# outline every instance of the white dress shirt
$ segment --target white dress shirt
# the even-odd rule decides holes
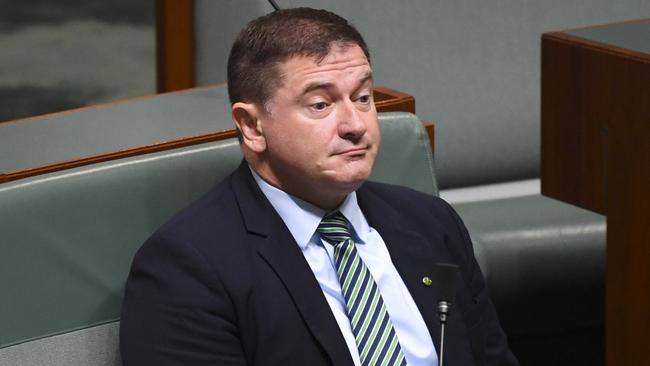
[[[437,354],[425,323],[413,299],[392,262],[388,251],[383,240],[377,231],[370,227],[358,205],[355,191],[344,200],[338,209],[351,224],[351,233],[358,252],[376,282],[392,322],[408,366],[430,366],[438,364]],[[251,169],[256,182],[284,222],[302,251],[320,286],[344,337],[355,365],[360,366],[359,353],[351,327],[336,270],[333,246],[322,240],[316,230],[326,211],[277,189],[266,182]]]

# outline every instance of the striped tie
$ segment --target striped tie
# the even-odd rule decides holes
[[[347,312],[360,356],[361,364],[365,366],[384,365],[407,365],[397,337],[378,288],[371,274],[360,257],[348,230],[348,222],[340,212],[336,211],[327,215],[321,222],[317,230],[323,239],[334,246],[334,253],[338,276],[346,303]]]

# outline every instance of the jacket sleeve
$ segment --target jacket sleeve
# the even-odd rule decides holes
[[[194,248],[179,241],[155,235],[147,241],[135,256],[127,282],[122,310],[120,336],[121,355],[125,366],[155,365],[159,366],[174,365],[194,366],[207,365],[245,365],[246,361],[241,343],[232,303],[217,274],[210,270],[202,256]]]

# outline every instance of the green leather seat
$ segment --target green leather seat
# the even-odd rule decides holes
[[[502,325],[511,339],[521,337],[533,337],[602,327],[604,309],[605,241],[606,224],[603,216],[541,195],[532,194],[523,196],[454,203],[454,207],[465,222],[475,245],[475,250],[488,284],[493,302],[498,310]]]

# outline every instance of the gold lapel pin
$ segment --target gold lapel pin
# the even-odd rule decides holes
[[[426,276],[422,278],[422,283],[426,286],[431,286],[432,282],[431,278],[427,276]]]

